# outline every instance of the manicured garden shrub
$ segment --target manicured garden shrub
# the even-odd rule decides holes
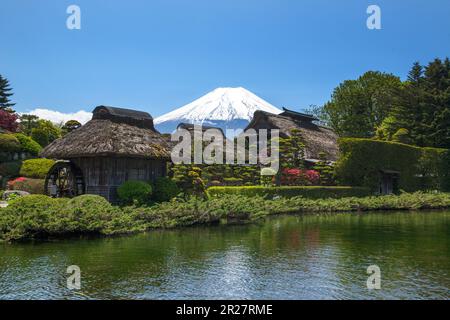
[[[23,161],[22,166],[20,170],[20,175],[25,177],[41,179],[44,179],[46,176],[51,167],[54,165],[55,161],[50,159],[43,158],[39,158],[37,159],[31,159]]]
[[[444,189],[444,183],[446,174],[448,169],[445,169],[445,160],[449,152],[447,149],[428,148],[422,148],[399,143],[367,139],[349,138],[339,139],[339,145],[341,154],[340,158],[336,164],[336,176],[341,184],[356,186],[365,186],[374,191],[378,190],[381,170],[390,170],[400,172],[398,181],[399,189],[410,192],[422,189],[427,190],[438,189]]]
[[[134,181],[130,180],[125,182],[118,188],[117,192],[119,198],[123,204],[145,204],[149,202],[152,193],[152,189],[151,185],[145,182],[141,181]]]
[[[166,177],[160,177],[156,179],[156,180],[153,187],[153,193],[152,198],[157,202],[161,202],[168,201],[177,196],[181,191],[178,187],[176,183],[172,180]]]
[[[241,187],[211,187],[207,189],[208,195],[211,197],[219,197],[225,195],[241,195],[249,197],[256,196],[263,196],[270,199],[277,197],[282,197],[289,198],[299,196],[312,199],[327,198],[357,197],[370,196],[370,192],[368,188],[360,187],[354,187],[334,186],[330,187],[322,186],[286,186],[276,187],[254,186],[243,186]]]
[[[28,136],[25,135],[21,133],[16,133],[14,135],[20,143],[21,147],[21,151],[27,152],[34,156],[38,155],[42,148],[38,143]]]
[[[17,190],[25,191],[31,194],[44,194],[44,187],[45,179],[19,178],[18,178],[7,183],[10,189]]]
[[[12,152],[16,152],[21,150],[21,145],[18,139],[12,134],[10,134],[0,133],[0,149],[1,151]]]

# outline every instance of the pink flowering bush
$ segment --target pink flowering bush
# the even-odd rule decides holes
[[[284,185],[294,186],[299,185],[297,186],[306,185],[313,185],[318,184],[320,179],[320,173],[314,170],[309,170],[294,168],[287,168],[282,170],[281,180],[281,184]]]
[[[19,182],[23,182],[27,180],[25,177],[19,177],[13,180],[11,180],[7,182],[7,186],[9,190],[14,190],[15,188],[15,184]]]

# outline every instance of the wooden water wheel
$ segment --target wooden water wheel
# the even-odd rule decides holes
[[[84,181],[83,176],[81,170],[70,161],[57,161],[51,168],[48,173],[46,177],[44,186],[46,194],[53,197],[74,197],[80,195],[84,193]]]

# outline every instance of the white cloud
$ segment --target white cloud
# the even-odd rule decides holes
[[[37,108],[29,112],[24,112],[20,114],[30,114],[35,115],[42,119],[50,120],[54,123],[58,123],[65,122],[69,120],[76,120],[83,124],[92,119],[92,113],[81,110],[74,113],[63,113],[58,111],[41,108]]]

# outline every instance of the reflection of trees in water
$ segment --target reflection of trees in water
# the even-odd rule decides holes
[[[441,273],[441,285],[450,287],[447,273],[450,269],[449,222],[450,213],[403,213],[381,214],[345,214],[321,216],[295,216],[271,218],[264,223],[240,226],[195,227],[175,230],[158,231],[127,237],[58,241],[47,243],[0,245],[0,281],[10,281],[21,273],[26,276],[24,281],[40,277],[46,278],[50,284],[60,286],[60,295],[71,295],[63,289],[66,277],[65,268],[73,263],[81,267],[84,293],[97,297],[109,297],[144,296],[149,290],[154,294],[183,289],[175,286],[203,285],[208,286],[210,282],[216,282],[216,287],[227,285],[245,293],[247,287],[257,290],[266,290],[271,285],[264,280],[293,274],[308,287],[326,285],[320,281],[331,281],[338,288],[351,288],[366,281],[365,269],[371,264],[378,264],[386,278],[402,279],[404,271],[415,270],[421,275]],[[277,290],[287,283],[272,286]],[[188,284],[188,278],[200,284]],[[32,270],[38,263],[41,267],[36,271]]]

